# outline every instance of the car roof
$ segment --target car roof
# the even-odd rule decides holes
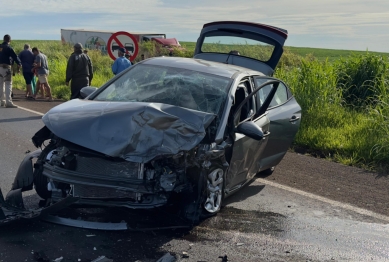
[[[222,77],[234,78],[241,73],[253,75],[265,75],[260,72],[251,70],[246,68],[233,65],[215,62],[199,59],[188,58],[176,57],[155,57],[143,61],[140,63],[144,64],[160,66],[165,66],[184,69],[221,76]]]

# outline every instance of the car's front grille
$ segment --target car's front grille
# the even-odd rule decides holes
[[[85,198],[128,198],[135,199],[136,196],[135,193],[129,191],[116,189],[112,188],[101,187],[85,185],[81,185],[75,184],[73,188],[73,196]]]
[[[113,161],[102,158],[94,157],[87,157],[78,155],[77,158],[77,166],[75,171],[84,174],[89,174],[100,175],[109,177],[113,178],[117,177],[118,178],[132,178],[137,179],[138,177],[140,164],[132,162],[124,161]]]

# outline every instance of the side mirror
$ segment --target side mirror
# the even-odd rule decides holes
[[[92,87],[88,86],[83,88],[80,90],[80,95],[82,99],[86,98],[88,96],[93,93],[93,92],[97,90],[97,88],[96,87]]]
[[[253,122],[251,121],[247,121],[239,124],[236,129],[237,133],[240,133],[246,135],[246,136],[256,140],[262,140],[264,136],[262,129]]]

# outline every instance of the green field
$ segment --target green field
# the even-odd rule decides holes
[[[298,47],[285,46],[284,49],[294,54],[304,57],[308,55],[312,55],[320,61],[324,61],[328,59],[328,61],[332,62],[342,57],[346,58],[353,55],[360,55],[365,53],[368,51],[360,51],[344,50],[326,49],[320,48]],[[197,42],[180,42],[181,45],[189,49],[194,49]],[[389,53],[377,52],[373,52],[369,51],[369,53],[377,55],[385,56],[389,56]]]
[[[374,170],[381,169],[388,170],[389,164],[389,61],[387,53],[307,48],[287,47],[275,72],[275,76],[283,80],[289,85],[302,108],[302,120],[301,127],[295,139],[294,146],[348,165],[360,166]],[[38,47],[48,56],[50,73],[49,82],[53,90],[53,94],[58,98],[69,99],[71,89],[65,85],[65,73],[67,60],[73,49],[70,45],[64,45],[59,41],[18,41],[11,42],[16,51],[20,52],[25,42]],[[92,86],[100,86],[112,77],[111,66],[113,61],[107,56],[101,54],[97,51],[89,51],[95,70],[95,76]],[[163,55],[156,46],[149,42],[140,45],[140,53],[144,53],[148,57]],[[180,42],[187,50],[174,50],[174,56],[193,57],[195,42]],[[17,75],[14,79],[14,88],[24,89],[24,83],[21,75]],[[260,57],[259,53],[252,56]]]
[[[368,52],[367,51],[358,51],[344,50],[322,49],[318,48],[298,47],[288,47],[289,46],[285,47],[285,49],[291,52],[301,56],[312,55],[320,61],[324,61],[328,58],[328,61],[332,62],[342,57],[345,58],[355,55],[362,55],[366,53]],[[375,52],[371,52],[369,51],[368,53],[375,54],[373,55],[388,56],[389,54],[389,53]]]

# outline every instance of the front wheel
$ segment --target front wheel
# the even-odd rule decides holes
[[[224,173],[223,169],[219,168],[217,168],[208,174],[207,179],[207,185],[206,183],[207,188],[205,190],[205,197],[204,208],[208,213],[213,214],[217,213],[221,208],[223,197],[224,199],[224,183],[225,185]]]

